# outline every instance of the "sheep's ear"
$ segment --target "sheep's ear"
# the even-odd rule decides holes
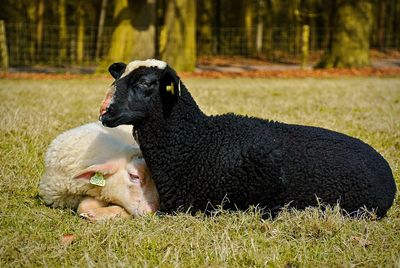
[[[84,169],[73,175],[74,180],[75,179],[82,179],[87,180],[89,181],[91,177],[95,175],[96,172],[99,172],[106,176],[108,175],[108,176],[113,174],[117,172],[120,166],[116,163],[110,162],[108,163],[100,164],[89,166],[88,168]]]
[[[180,80],[178,76],[174,70],[168,66],[166,66],[161,75],[159,81],[159,87],[161,99],[163,104],[164,112],[164,117],[168,117],[172,110],[172,108],[180,95]]]
[[[121,62],[117,62],[110,65],[108,69],[111,75],[114,79],[118,79],[123,73],[126,67],[126,64]]]

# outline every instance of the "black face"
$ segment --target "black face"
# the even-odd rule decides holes
[[[117,79],[113,84],[115,88],[115,93],[108,97],[110,103],[104,112],[102,110],[101,120],[103,124],[108,127],[115,127],[122,124],[127,124],[136,126],[148,118],[150,112],[153,112],[158,100],[161,100],[161,105],[165,113],[171,110],[170,107],[176,100],[177,93],[173,94],[166,91],[166,86],[178,79],[174,71],[168,67],[163,70],[156,67],[139,67],[126,76],[119,78],[125,70],[119,63],[110,66],[110,72],[113,77]],[[113,68],[113,66],[118,68]]]

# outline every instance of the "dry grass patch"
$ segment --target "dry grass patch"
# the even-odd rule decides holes
[[[0,84],[0,179],[0,267],[29,266],[74,266],[105,267],[110,266],[215,267],[316,266],[320,267],[343,266],[383,267],[400,266],[400,204],[398,199],[387,217],[379,221],[363,219],[351,219],[343,216],[334,208],[322,213],[317,209],[302,211],[284,211],[275,219],[262,220],[257,211],[230,213],[222,211],[216,217],[190,216],[185,214],[146,217],[129,220],[119,220],[98,224],[90,224],[76,216],[72,211],[53,209],[44,206],[37,196],[37,185],[43,170],[43,157],[48,145],[60,132],[97,119],[99,107],[108,83],[104,81],[79,80],[59,81],[11,80],[3,79]],[[386,157],[399,183],[400,139],[400,78],[294,79],[257,79],[241,78],[216,80],[204,79],[189,79],[185,81],[201,108],[208,114],[233,112],[292,123],[321,126],[358,137],[370,144]],[[61,240],[65,234],[73,234],[71,241],[65,243]]]

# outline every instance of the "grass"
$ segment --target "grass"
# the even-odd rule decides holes
[[[350,266],[373,267],[400,267],[400,203],[398,199],[386,217],[380,221],[342,217],[334,207],[323,214],[316,209],[304,211],[284,211],[275,220],[262,220],[256,211],[229,213],[222,211],[217,217],[191,216],[184,214],[165,216],[151,216],[127,220],[117,220],[96,224],[91,224],[78,217],[71,211],[45,207],[37,195],[37,186],[43,171],[43,158],[47,147],[52,139],[65,130],[97,119],[99,107],[109,81],[81,80],[56,81],[34,80],[5,80],[0,81],[0,267],[74,266],[103,267],[114,266],[137,267],[152,266],[171,267],[266,267],[312,267]],[[224,113],[231,111],[291,123],[320,126],[342,132],[359,138],[372,145],[387,159],[399,185],[400,165],[400,78],[289,79],[189,79],[185,81],[201,108],[208,114]],[[75,234],[72,244],[66,245],[59,241],[66,234]]]

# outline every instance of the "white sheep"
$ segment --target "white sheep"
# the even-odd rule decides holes
[[[54,139],[47,151],[45,161],[45,172],[39,184],[39,193],[46,204],[56,208],[68,208],[77,209],[78,214],[92,221],[97,221],[118,216],[125,217],[132,215],[137,216],[157,211],[159,205],[158,192],[139,149],[132,139],[132,127],[124,126],[114,129],[109,129],[96,122],[87,124],[64,132]],[[96,176],[101,183],[92,181]],[[105,184],[100,186],[94,184]]]

